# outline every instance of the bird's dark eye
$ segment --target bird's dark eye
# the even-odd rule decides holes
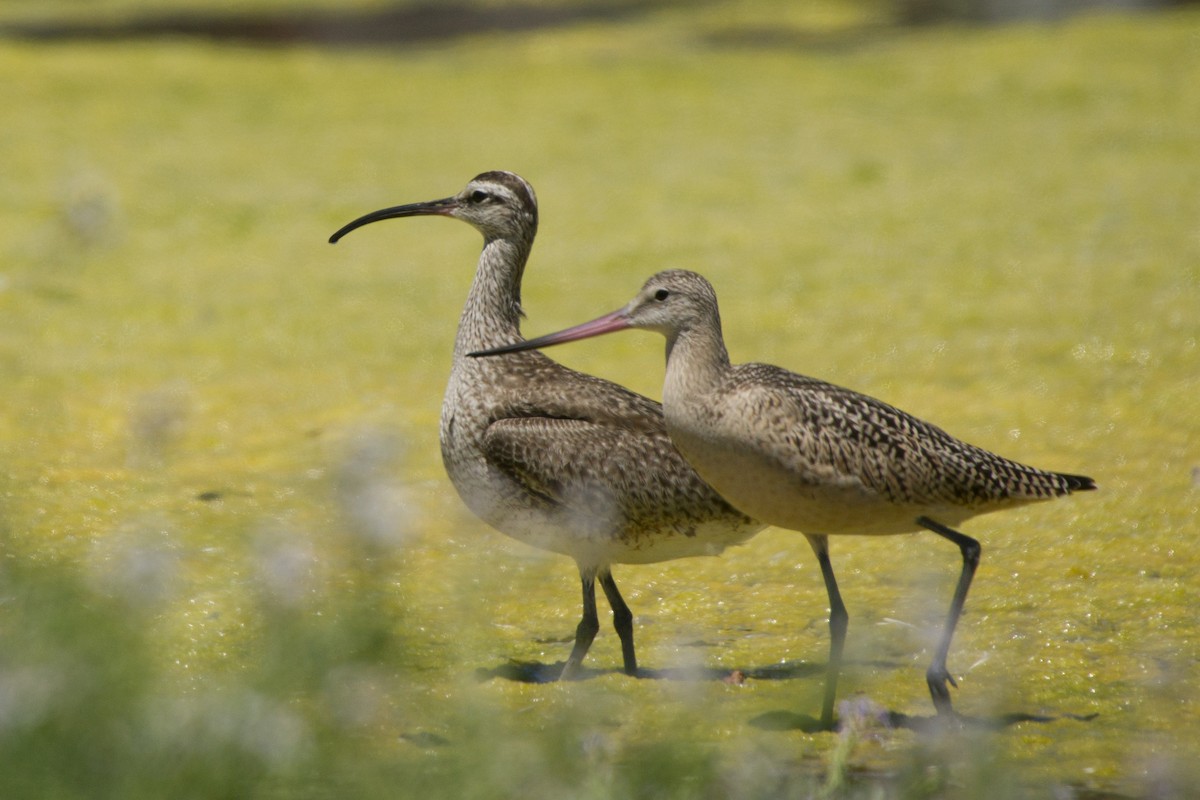
[[[476,190],[471,194],[470,198],[473,202],[480,203],[490,199],[490,195],[486,192],[482,190]]]
[[[670,294],[668,290],[664,289],[660,289],[656,291],[654,296],[657,301],[665,301]]]

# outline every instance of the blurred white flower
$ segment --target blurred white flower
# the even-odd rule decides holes
[[[283,606],[292,607],[300,605],[319,592],[324,570],[315,546],[308,536],[299,530],[282,526],[275,526],[260,532],[254,537],[253,546],[255,577],[259,588],[266,597]]]
[[[168,520],[158,515],[150,515],[130,522],[105,535],[95,539],[88,555],[87,573],[95,590],[142,604],[151,605],[164,602],[179,587],[181,560]]]
[[[409,532],[412,515],[410,509],[411,499],[397,477],[403,454],[403,443],[398,436],[384,431],[367,429],[354,434],[345,445],[344,455],[334,470],[334,485],[337,499],[351,532],[371,548],[385,548],[401,544]]]

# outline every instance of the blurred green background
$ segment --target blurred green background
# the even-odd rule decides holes
[[[0,762],[0,797],[924,797],[1185,798],[1200,779],[1200,695],[1196,525],[1200,488],[1200,10],[1193,6],[980,24],[965,15],[914,27],[932,4],[723,0],[701,3],[343,4],[54,0],[0,5]],[[543,222],[525,281],[526,333],[544,333],[615,308],[661,267],[695,268],[716,284],[732,358],[773,362],[879,396],[987,448],[1043,467],[1095,476],[1101,492],[971,521],[985,556],[950,656],[957,708],[975,719],[1048,718],[940,735],[883,727],[879,713],[932,714],[922,676],[958,570],[959,553],[933,536],[834,541],[834,558],[851,616],[841,734],[806,735],[787,720],[818,710],[827,645],[826,596],[803,537],[773,529],[719,558],[618,569],[650,680],[621,676],[619,647],[606,622],[587,661],[587,680],[568,685],[527,683],[511,664],[563,661],[579,614],[575,566],[505,539],[465,512],[441,470],[435,427],[456,324],[481,241],[467,226],[442,220],[393,221],[326,245],[338,226],[379,206],[445,197],[487,169],[513,169],[537,187]],[[635,333],[554,351],[563,362],[659,396],[661,339]]]

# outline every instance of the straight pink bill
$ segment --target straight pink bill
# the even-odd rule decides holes
[[[620,309],[593,320],[567,329],[528,340],[486,350],[467,353],[471,357],[485,357],[538,349],[564,343],[593,337],[629,328],[630,323],[625,309]]]

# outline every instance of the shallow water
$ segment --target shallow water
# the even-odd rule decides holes
[[[119,776],[66,764],[126,763],[145,793],[187,785],[188,769],[233,794],[378,793],[398,785],[445,795],[674,792],[680,796],[807,796],[825,786],[888,796],[1185,795],[1199,732],[1194,528],[1200,501],[1200,239],[1196,239],[1195,14],[1084,19],[1057,27],[896,33],[837,53],[711,44],[772,14],[781,27],[837,24],[843,9],[816,23],[770,5],[714,6],[706,11],[391,54],[217,48],[180,40],[121,46],[0,44],[0,71],[13,76],[4,139],[14,157],[0,194],[0,516],[7,536],[0,695],[30,699],[0,715],[7,788]],[[578,684],[526,682],[566,658],[580,603],[574,566],[491,533],[464,511],[439,467],[435,426],[453,330],[480,244],[474,231],[442,219],[388,223],[330,248],[323,239],[346,220],[379,206],[446,196],[479,170],[518,169],[538,187],[544,218],[524,292],[532,335],[614,309],[661,266],[693,267],[716,283],[732,357],[770,361],[877,395],[976,443],[1039,466],[1094,475],[1102,491],[968,522],[985,554],[950,656],[956,707],[971,718],[1050,717],[943,737],[877,724],[886,714],[931,715],[923,674],[959,568],[958,552],[933,535],[834,541],[833,557],[851,616],[841,735],[796,731],[819,707],[827,643],[825,590],[803,537],[773,529],[723,556],[615,571],[635,618],[644,681],[621,676],[617,639],[605,625]],[[555,351],[566,362],[657,396],[662,341],[635,333]],[[175,748],[187,769],[170,771],[142,735]],[[98,675],[71,693],[45,676]],[[102,748],[79,732],[88,725],[109,732]]]

